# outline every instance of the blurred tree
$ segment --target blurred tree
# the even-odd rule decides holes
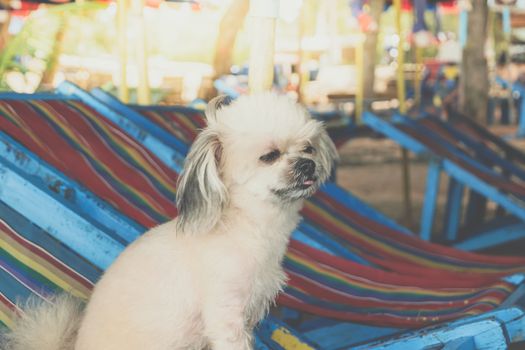
[[[363,79],[364,85],[363,95],[365,99],[373,98],[374,92],[375,74],[377,45],[381,16],[384,10],[385,0],[376,0],[374,1],[370,1],[370,15],[372,18],[373,24],[370,25],[365,37],[364,50],[364,56]]]
[[[229,73],[231,68],[236,37],[243,24],[249,8],[249,0],[233,0],[222,19],[219,26],[219,32],[215,49],[215,54],[213,62],[214,72],[216,77]]]
[[[488,6],[486,0],[471,0],[471,8],[468,13],[468,37],[463,51],[462,68],[462,76],[460,80],[460,109],[462,113],[485,125],[487,121],[488,98],[489,86],[488,71],[487,60],[485,56],[485,43],[487,38],[488,24]]]

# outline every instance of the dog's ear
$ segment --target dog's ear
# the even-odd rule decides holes
[[[324,171],[320,172],[321,181],[325,181],[331,174],[333,167],[339,160],[339,156],[336,148],[333,142],[323,126],[321,126],[321,131],[319,135],[319,150],[320,164],[323,170]]]
[[[185,161],[184,168],[178,182],[176,203],[178,210],[177,228],[179,233],[188,234],[195,234],[204,233],[212,229],[220,218],[222,211],[228,200],[227,191],[221,178],[220,169],[220,160],[222,153],[222,146],[218,135],[214,130],[207,128],[200,133],[194,142]]]
[[[230,96],[226,95],[220,95],[210,100],[208,104],[205,112],[206,118],[208,122],[212,121],[216,121],[216,112],[220,109],[224,107],[229,105],[233,100]]]

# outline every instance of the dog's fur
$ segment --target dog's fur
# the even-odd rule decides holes
[[[211,101],[206,112],[208,126],[200,133],[189,152],[177,191],[178,218],[148,231],[122,253],[97,284],[85,311],[81,313],[78,302],[66,297],[57,298],[56,308],[46,305],[31,308],[7,337],[7,350],[170,350],[181,349],[252,350],[252,330],[264,316],[286,279],[281,264],[291,232],[297,225],[304,198],[310,196],[329,175],[336,155],[334,146],[319,122],[313,120],[303,108],[284,97],[268,94],[240,97],[232,102],[222,97]]]

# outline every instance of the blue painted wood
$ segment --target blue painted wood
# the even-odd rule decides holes
[[[139,113],[125,104],[121,102],[115,97],[101,89],[97,88],[90,91],[91,95],[121,115],[124,116],[137,125],[137,126],[146,130],[161,141],[177,150],[182,154],[186,154],[188,151],[188,146],[176,138],[168,132]]]
[[[142,105],[130,104],[127,106],[135,110],[140,113],[143,110],[164,111],[179,112],[184,114],[191,113],[195,113],[195,109],[196,108],[179,105]]]
[[[291,350],[295,348],[298,349],[317,349],[321,350],[322,348],[315,343],[305,337],[297,331],[278,319],[270,315],[269,314],[258,326],[256,330],[257,335],[267,344],[271,346],[271,349],[282,349]],[[286,348],[282,346],[275,340],[276,333],[283,332],[296,340],[291,344],[294,348]]]
[[[97,197],[78,183],[65,176],[59,171],[45,162],[4,133],[0,131],[0,159],[11,166],[14,171],[27,177],[34,184],[38,183],[41,187],[58,195],[72,207],[78,213],[82,213],[107,228],[107,232],[115,239],[121,243],[126,244],[134,240],[145,230],[142,226],[128,218],[124,217],[110,205]]]
[[[469,337],[473,337],[476,350],[502,350],[507,349],[507,343],[504,331],[500,322],[493,319],[487,319],[479,321],[455,326],[446,325],[432,328],[426,328],[416,332],[403,335],[397,338],[356,347],[351,347],[352,349],[397,350],[424,349],[441,349],[447,344],[462,338]]]
[[[442,138],[426,128],[420,125],[413,120],[399,114],[394,114],[392,119],[395,123],[399,123],[409,127],[415,131],[419,134],[440,144],[444,148],[455,156],[463,162],[476,169],[482,172],[490,174],[501,179],[506,179],[503,175],[497,171],[466,154],[460,151],[452,145]]]
[[[456,112],[451,115],[452,121],[460,121],[481,136],[481,138],[495,145],[504,152],[506,158],[513,162],[517,162],[525,165],[525,153],[521,151],[517,148],[513,146],[508,143],[504,139],[493,134],[485,128],[474,121],[470,118]],[[522,90],[519,92],[523,97],[525,90],[524,86],[520,84],[514,84],[516,85],[512,88]]]
[[[431,239],[432,229],[434,221],[437,204],[437,198],[439,193],[441,169],[441,163],[436,159],[432,158],[429,164],[427,172],[427,181],[423,207],[422,209],[421,228],[420,235],[421,239],[428,241]]]
[[[463,337],[456,339],[446,344],[445,345],[442,349],[443,350],[476,350],[476,346],[475,342],[474,337]]]
[[[447,159],[442,160],[442,166],[445,171],[456,180],[500,205],[510,213],[525,221],[525,207],[523,202],[499,191],[495,188]],[[381,120],[368,112],[363,120],[366,124],[392,138],[402,145],[408,147],[415,147],[412,151],[419,152],[426,149],[422,145],[403,133],[393,125]],[[488,236],[489,240],[482,243],[483,245],[490,244],[497,244],[516,238],[510,234],[507,239],[500,237]],[[492,171],[484,166],[478,163],[473,159],[466,159],[466,155],[460,155],[457,151],[451,150],[468,163],[484,171]],[[396,120],[403,120],[403,117],[397,115]]]
[[[498,318],[499,322],[504,322],[507,335],[508,335],[508,342],[512,344],[525,341],[525,316],[522,309],[515,308],[507,309],[510,317],[511,311],[515,311],[516,314],[519,311],[522,315],[515,315],[513,318],[509,317],[505,319]]]
[[[70,99],[70,97],[65,96],[58,93],[42,93],[26,94],[10,92],[4,92],[0,94],[0,100],[8,99],[11,100],[59,100]]]
[[[525,221],[525,207],[523,201],[520,201],[499,191],[479,178],[450,161],[445,159],[443,162],[443,168],[452,176],[457,180],[462,182],[481,194],[505,208],[508,212],[513,214]]]
[[[498,321],[504,328],[508,343],[510,344],[520,342],[525,340],[525,313],[521,308],[515,307],[508,307],[495,310],[490,312],[456,321],[450,325],[453,326],[486,319],[493,319]]]
[[[344,348],[342,347],[349,348],[388,336],[389,337],[406,332],[405,330],[386,327],[375,327],[356,323],[341,322],[325,327],[319,327],[303,333],[306,338],[313,339],[323,350],[334,350]]]
[[[73,96],[90,106],[103,116],[107,118],[118,125],[132,137],[144,145],[148,149],[153,152],[168,166],[176,171],[180,172],[182,169],[184,158],[180,153],[171,146],[164,143],[145,130],[138,126],[130,120],[116,112],[103,103],[98,100],[85,91],[70,82],[64,82],[56,89],[61,93],[67,96]]]
[[[461,242],[454,244],[454,247],[463,250],[472,251],[484,249],[492,246],[525,238],[525,224],[521,223],[510,226],[502,227],[489,231],[477,234],[475,237],[467,239]]]
[[[453,242],[457,240],[457,236],[462,212],[462,204],[464,188],[464,184],[460,182],[453,178],[449,178],[448,198],[446,207],[445,211],[444,230],[444,235],[447,241]]]
[[[512,294],[508,297],[505,300],[498,308],[504,309],[505,308],[509,308],[516,304],[519,300],[525,296],[525,284],[521,283],[522,284],[519,284]]]
[[[522,179],[525,180],[525,170],[516,164],[501,156],[501,155],[485,145],[470,137],[469,135],[462,132],[449,123],[439,120],[438,118],[430,117],[434,121],[438,123],[460,141],[474,151],[477,159],[482,162],[487,162],[493,166],[498,166],[505,171],[509,171],[509,173]],[[506,151],[503,148],[502,151]]]
[[[375,130],[382,133],[397,142],[402,146],[417,154],[428,153],[428,149],[423,145],[417,141],[407,135],[394,126],[390,123],[378,117],[367,111],[363,115],[362,119],[363,123],[369,126]]]
[[[111,238],[95,223],[79,214],[57,195],[45,191],[27,179],[17,173],[7,164],[0,162],[0,199],[9,206],[26,217],[77,253],[93,263],[97,267],[105,269],[123,249],[124,245]]]

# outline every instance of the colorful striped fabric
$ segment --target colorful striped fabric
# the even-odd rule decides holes
[[[488,257],[471,253],[466,253],[424,242],[362,216],[322,192],[305,206],[306,225],[311,224],[345,240],[352,249],[377,266],[368,268],[353,264],[336,256],[324,253],[293,240],[284,264],[290,276],[289,287],[280,299],[281,304],[295,307],[304,311],[327,317],[401,327],[416,327],[461,316],[485,312],[499,305],[513,291],[514,286],[500,281],[498,277],[522,270],[525,265],[525,259]],[[177,174],[163,165],[157,158],[116,126],[79,101],[47,100],[34,100],[26,101],[4,100],[0,102],[0,129],[42,158],[104,199],[125,215],[148,227],[177,215],[173,204]],[[199,116],[185,117],[183,112],[175,115],[188,125],[199,125]],[[198,131],[189,127],[185,133],[187,140],[192,140]],[[28,279],[39,285],[38,280],[27,273]]]
[[[52,237],[46,232],[38,227],[0,201],[0,323],[9,327],[13,313],[17,310],[16,303],[24,300],[31,295],[43,298],[52,293],[64,290],[84,299],[88,297],[93,285],[99,278],[101,271]]]
[[[199,130],[203,129],[206,125],[206,122],[201,112],[197,110],[183,107],[173,107],[151,106],[149,107],[137,106],[132,107],[151,121],[170,133],[181,141],[189,145],[191,144],[197,135]]]
[[[96,193],[118,209],[144,226],[149,227],[175,216],[176,212],[174,204],[177,174],[168,168],[153,155],[113,124],[108,122],[91,108],[77,101],[0,101],[0,116],[3,120],[0,129],[28,148],[34,153],[70,177],[79,181],[87,188],[97,189]]]

